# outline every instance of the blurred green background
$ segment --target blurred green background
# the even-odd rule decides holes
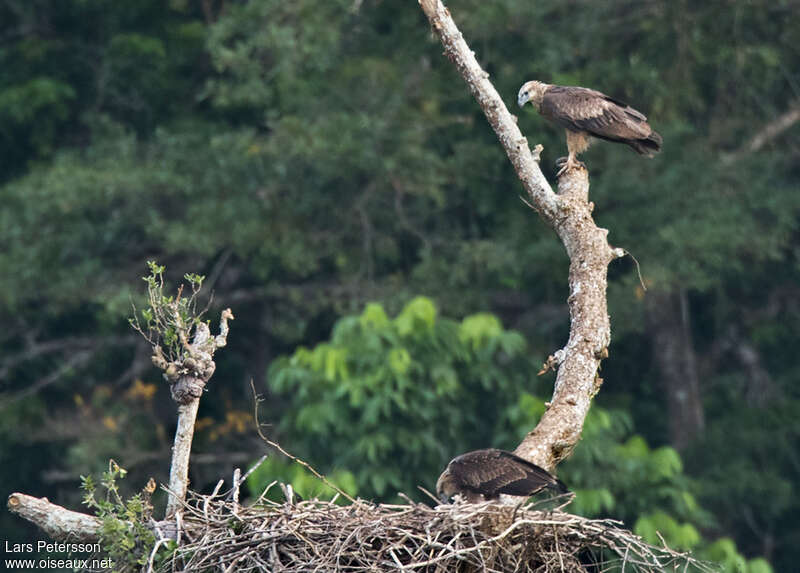
[[[175,413],[166,384],[151,366],[148,347],[127,325],[132,300],[141,308],[147,259],[163,263],[175,285],[186,272],[202,273],[214,294],[209,319],[229,305],[237,317],[200,410],[191,485],[202,492],[266,452],[253,427],[250,379],[265,397],[260,416],[269,435],[359,496],[394,501],[399,490],[421,500],[448,459],[470,448],[513,447],[538,418],[552,390],[553,375],[535,376],[543,360],[567,340],[567,258],[555,235],[518,198],[524,192],[487,123],[414,2],[370,0],[137,0],[0,0],[0,483],[4,492],[23,491],[78,509],[79,475],[103,471],[112,457],[130,471],[126,486],[138,491],[150,476],[166,482]],[[565,148],[563,132],[515,103],[518,87],[528,79],[597,88],[644,111],[665,140],[663,153],[644,161],[625,147],[601,143],[586,152],[597,224],[610,230],[609,241],[638,257],[647,291],[642,290],[632,259],[616,260],[608,270],[612,344],[601,374],[605,380],[580,444],[558,475],[578,493],[573,511],[622,519],[654,543],[660,530],[669,542],[725,564],[728,571],[793,571],[800,560],[800,352],[800,3],[793,1],[453,0],[447,5],[531,143],[544,144],[542,167],[551,180]],[[295,467],[274,456],[249,480],[252,492],[276,478],[293,481],[304,494],[325,493]],[[40,534],[5,511],[0,518],[0,537],[19,542]]]

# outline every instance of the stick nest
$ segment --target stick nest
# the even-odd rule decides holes
[[[346,505],[317,500],[279,503],[261,499],[247,508],[220,497],[195,495],[185,507],[178,548],[160,570],[165,571],[274,571],[291,572],[370,571],[459,572],[476,571],[499,572],[713,571],[710,566],[668,548],[651,546],[613,520],[590,519],[555,510],[543,511],[532,505],[517,507],[495,503],[440,505],[434,508],[418,503],[377,505],[360,499]]]

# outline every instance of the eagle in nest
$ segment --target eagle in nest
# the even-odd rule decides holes
[[[566,139],[569,155],[558,173],[559,176],[567,170],[584,166],[576,157],[590,146],[591,136],[613,142],[627,144],[639,154],[651,157],[661,150],[662,137],[649,126],[645,115],[622,102],[597,91],[581,87],[551,85],[537,81],[528,81],[520,88],[517,101],[520,107],[529,102],[547,119],[566,129]]]
[[[438,479],[436,486],[437,494],[442,503],[447,503],[450,498],[459,494],[470,503],[498,499],[501,494],[524,497],[529,497],[545,489],[552,489],[561,494],[569,493],[567,487],[558,479],[542,468],[510,452],[497,449],[482,449],[463,454],[450,461],[447,467]]]

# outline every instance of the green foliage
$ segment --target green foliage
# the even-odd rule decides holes
[[[348,1],[336,0],[321,4],[304,0],[288,3],[275,0],[230,5],[225,15],[209,34],[208,44],[217,76],[210,79],[207,89],[213,95],[215,103],[223,108],[242,109],[252,108],[263,109],[268,120],[275,119],[277,109],[288,111],[300,111],[306,91],[305,76],[319,76],[335,66],[337,49],[345,26],[351,18],[347,11]]]
[[[22,84],[11,86],[0,92],[0,121],[12,128],[31,124],[30,140],[33,146],[45,153],[52,152],[52,140],[58,124],[67,118],[71,101],[76,97],[75,90],[69,85],[47,77],[38,77],[29,80]]]
[[[694,496],[689,492],[693,489],[691,481],[684,475],[680,455],[673,449],[667,446],[652,450],[642,436],[634,434],[631,416],[624,411],[603,409],[595,404],[587,416],[580,445],[559,469],[559,473],[578,494],[570,509],[591,517],[606,515],[611,511],[620,518],[632,522],[644,512],[660,509],[685,520],[690,519],[701,524],[708,524],[708,515],[699,508]],[[545,409],[544,400],[524,392],[505,415],[515,426],[515,435],[509,437],[509,443],[517,443],[538,421]]]
[[[140,131],[150,130],[159,122],[186,109],[200,80],[197,68],[203,66],[203,44],[206,32],[201,24],[199,10],[181,10],[162,0],[143,0],[132,6],[109,8],[105,3],[80,0],[45,0],[41,2],[12,3],[0,7],[0,27],[8,40],[0,48],[0,176],[5,181],[11,174],[19,174],[32,160],[53,156],[59,147],[72,144],[88,135],[80,119],[85,113],[109,113],[117,120]]]
[[[700,535],[696,528],[690,524],[680,524],[674,518],[663,512],[655,512],[655,513],[643,515],[638,518],[633,528],[634,532],[641,536],[647,541],[652,544],[658,545],[661,540],[665,540],[669,546],[677,549],[692,550],[697,546],[701,539]]]
[[[331,340],[276,361],[270,371],[271,388],[280,396],[291,399],[279,429],[287,436],[283,439],[306,460],[329,470],[329,476],[349,493],[389,500],[397,490],[416,497],[420,476],[428,476],[428,489],[450,456],[487,445],[512,447],[536,424],[546,408],[544,400],[524,391],[516,380],[534,377],[534,364],[519,359],[526,346],[520,334],[504,330],[497,317],[487,314],[468,316],[458,324],[440,316],[431,301],[418,296],[392,319],[378,303],[367,304],[361,315],[342,318],[335,324]],[[699,486],[685,475],[681,456],[671,447],[651,448],[642,436],[633,433],[631,417],[623,411],[594,406],[587,417],[582,440],[570,458],[559,467],[559,475],[576,494],[569,511],[593,517],[614,517],[624,521],[650,543],[701,552],[710,559],[728,564],[729,558],[720,554],[719,541],[709,545],[699,531],[713,527],[714,521],[693,495]],[[290,482],[303,497],[332,496],[332,492],[300,466],[272,458],[259,468],[248,483],[254,496],[274,480]],[[479,438],[477,420],[469,415],[478,410],[483,421],[485,437]],[[479,405],[463,400],[487,390]],[[440,460],[430,454],[438,450],[444,454]],[[729,548],[743,560],[734,544]]]
[[[174,362],[186,354],[189,341],[196,326],[201,323],[202,311],[197,310],[197,299],[205,277],[192,273],[185,274],[184,278],[190,286],[191,292],[184,297],[182,285],[175,296],[164,294],[164,267],[150,260],[147,264],[151,274],[143,278],[147,285],[149,307],[140,311],[144,324],[140,323],[139,316],[129,317],[129,322],[134,329],[140,332],[162,358],[169,362]]]
[[[154,481],[140,494],[135,495],[126,500],[120,495],[118,481],[124,478],[128,472],[111,459],[107,471],[103,472],[100,486],[106,491],[102,498],[97,499],[98,487],[91,475],[81,478],[84,492],[83,503],[93,510],[102,521],[100,532],[100,543],[114,564],[115,571],[135,571],[147,564],[152,549],[155,543],[155,535],[149,527],[152,512],[149,497],[155,487]],[[159,561],[176,546],[172,545],[159,550]]]
[[[698,488],[683,472],[683,465],[679,454],[670,447],[651,448],[641,435],[633,434],[632,418],[622,410],[607,410],[594,404],[586,419],[581,442],[568,460],[559,467],[559,477],[567,483],[576,496],[570,507],[570,511],[591,517],[614,516],[630,524],[636,532],[651,542],[660,543],[656,531],[673,547],[694,549],[701,540],[697,527],[707,527],[713,523],[709,513],[699,506],[692,492]],[[523,392],[518,401],[506,414],[516,427],[515,443],[538,422],[545,409],[544,400]]]
[[[747,559],[738,552],[735,544],[730,538],[722,538],[705,548],[700,554],[702,557],[714,562],[721,564],[725,573],[772,573],[773,569],[767,561],[763,558]]]
[[[465,450],[490,443],[507,425],[502,412],[514,401],[532,368],[523,355],[524,341],[518,333],[504,330],[495,316],[473,315],[459,322],[439,317],[434,303],[419,296],[408,303],[397,316],[391,319],[378,303],[369,304],[360,316],[348,316],[336,323],[330,342],[299,349],[290,357],[279,359],[272,366],[269,375],[272,390],[290,401],[279,428],[304,459],[329,466],[352,470],[360,496],[390,498],[398,491],[415,494],[419,476],[435,476],[446,460]]]
[[[516,338],[479,311],[491,310],[526,337],[529,357],[538,362],[565,342],[567,261],[560,243],[515,197],[522,190],[487,124],[414,3],[258,0],[221,2],[39,0],[0,3],[0,319],[5,326],[0,357],[3,398],[0,434],[5,490],[51,487],[41,476],[85,473],[119,449],[136,460],[167,449],[171,414],[142,401],[113,399],[125,387],[151,379],[125,323],[132,297],[140,309],[148,304],[134,286],[144,260],[167,261],[170,269],[200,269],[219,301],[233,305],[241,325],[236,343],[218,365],[219,380],[261,379],[270,359],[304,345],[315,361],[307,379],[328,384],[298,426],[281,431],[332,428],[331,416],[347,416],[352,430],[315,445],[314,456],[327,446],[343,459],[391,459],[395,434],[424,452],[402,473],[435,477],[440,465],[459,450],[492,444],[511,448],[544,408]],[[797,125],[792,126],[755,152],[746,151],[754,135],[793,106],[800,67],[798,12],[786,2],[670,3],[593,2],[452,0],[450,7],[465,37],[510,107],[524,78],[596,87],[645,111],[665,139],[664,152],[645,162],[620,145],[596,144],[584,156],[591,173],[595,216],[615,246],[628,248],[639,260],[649,288],[685,290],[709,428],[707,440],[684,454],[685,473],[667,444],[667,420],[644,293],[627,258],[610,267],[610,309],[614,339],[599,398],[610,410],[592,412],[583,442],[563,470],[588,514],[613,512],[631,523],[658,510],[713,535],[730,535],[745,556],[767,555],[777,570],[792,570],[797,560],[797,441],[800,316],[796,303],[800,272]],[[545,145],[542,167],[549,177],[564,148],[563,134],[526,108],[518,120],[529,141]],[[249,410],[248,391],[221,383],[201,414],[213,423],[233,410]],[[332,342],[318,350],[333,324],[370,301],[378,302],[354,342]],[[416,412],[416,381],[422,380],[421,412],[434,418],[433,403],[440,400],[444,417],[433,444]],[[283,421],[285,405],[300,410],[290,391],[267,403],[269,418]],[[767,375],[766,389],[739,356],[744,340]],[[398,311],[419,292],[436,302],[397,322]],[[380,358],[381,374],[369,385],[360,362],[372,351]],[[352,453],[363,417],[374,442]],[[213,484],[224,467],[208,467],[196,479]],[[442,359],[426,355],[425,340],[441,344]],[[136,473],[167,471],[158,464],[129,466]],[[713,512],[714,520],[697,516],[694,505]],[[514,359],[485,362],[491,354]]]
[[[730,412],[730,416],[709,428],[703,437],[686,455],[687,465],[697,477],[700,485],[699,496],[702,503],[716,514],[724,531],[736,534],[737,544],[748,555],[758,555],[765,544],[789,542],[800,506],[796,493],[796,485],[800,477],[800,469],[794,460],[800,444],[800,428],[796,400],[787,400],[771,408],[769,417],[758,410],[742,407]],[[727,447],[731,442],[736,444],[736,456],[729,455]]]

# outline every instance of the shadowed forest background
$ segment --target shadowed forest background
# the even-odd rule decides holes
[[[521,186],[476,103],[432,36],[417,2],[276,0],[0,0],[0,483],[4,492],[24,491],[79,510],[79,476],[103,471],[112,457],[130,472],[125,484],[138,491],[150,476],[166,483],[175,413],[167,385],[151,365],[149,347],[128,325],[132,301],[141,309],[148,259],[164,264],[175,285],[186,272],[200,273],[213,296],[210,317],[230,305],[237,319],[200,408],[191,474],[193,489],[206,490],[267,451],[255,432],[250,379],[265,398],[260,415],[267,433],[353,494],[391,501],[399,490],[421,500],[418,484],[430,489],[448,459],[471,448],[512,447],[533,427],[552,391],[553,373],[536,376],[541,364],[568,337],[567,258],[555,235],[520,200]],[[612,344],[601,374],[605,381],[577,450],[557,473],[578,495],[570,510],[593,516],[616,517],[657,544],[659,530],[670,544],[725,563],[730,571],[793,571],[800,560],[800,229],[800,1],[721,1],[450,0],[453,15],[532,145],[543,143],[542,168],[553,181],[555,159],[566,154],[563,132],[514,102],[524,80],[593,87],[641,109],[664,138],[664,152],[649,161],[620,146],[600,142],[582,156],[589,169],[597,223],[640,261],[645,293],[630,257],[611,264],[609,286]],[[315,480],[275,455],[248,482],[253,492],[274,479],[291,480],[304,495],[323,493]],[[5,512],[0,515],[0,537],[16,541],[39,538],[38,532]]]

